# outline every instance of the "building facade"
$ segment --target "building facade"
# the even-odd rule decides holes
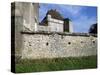
[[[66,57],[85,56],[96,55],[97,53],[97,37],[96,35],[92,35],[87,33],[86,34],[72,33],[73,32],[72,23],[68,18],[64,19],[57,10],[52,10],[54,9],[49,10],[44,18],[40,24],[39,21],[39,5],[38,3],[22,2],[14,2],[16,3],[12,3],[11,14],[11,29],[12,35],[11,33],[12,41],[12,52],[13,50],[12,55],[15,50],[15,56],[20,56],[24,59],[25,58],[34,59],[43,58]]]

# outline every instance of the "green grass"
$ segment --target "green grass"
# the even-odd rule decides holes
[[[74,57],[64,58],[60,58],[46,59],[41,59],[31,60],[25,59],[27,60],[23,59],[25,60],[20,60],[19,63],[16,64],[16,71],[17,73],[32,72],[37,72],[41,71],[39,72],[46,71],[54,71],[65,70],[80,69],[81,69],[96,68],[97,66],[97,56],[90,56],[86,57]]]

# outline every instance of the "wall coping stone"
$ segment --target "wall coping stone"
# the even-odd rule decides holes
[[[97,37],[97,34],[84,33],[75,33],[63,32],[53,32],[49,31],[51,32],[47,31],[39,31],[35,32],[36,31],[32,32],[21,32],[21,34],[28,34],[32,35],[36,34],[49,35],[56,34],[64,36],[63,35],[67,36],[65,35],[70,36],[86,36],[87,37],[92,36]]]

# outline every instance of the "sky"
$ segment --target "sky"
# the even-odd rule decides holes
[[[40,4],[39,13],[39,19],[40,23],[41,21],[46,15],[47,11],[51,9],[55,9],[61,14],[63,18],[67,18],[71,19],[73,27],[73,31],[76,32],[84,33],[88,33],[89,29],[91,25],[97,23],[97,7],[89,6],[83,6],[69,5],[54,4],[46,4],[42,3]]]

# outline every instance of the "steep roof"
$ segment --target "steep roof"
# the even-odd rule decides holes
[[[52,18],[60,20],[63,20],[63,18],[59,12],[55,9],[55,10],[52,9],[48,11],[46,15],[47,17],[47,15],[51,15]]]
[[[48,26],[47,17],[49,15],[51,15],[52,18],[64,21],[72,21],[68,18],[66,18],[64,19],[59,12],[55,9],[50,9],[52,10],[48,10],[48,12],[47,12],[45,17],[44,18],[40,23],[40,25],[43,25]]]

